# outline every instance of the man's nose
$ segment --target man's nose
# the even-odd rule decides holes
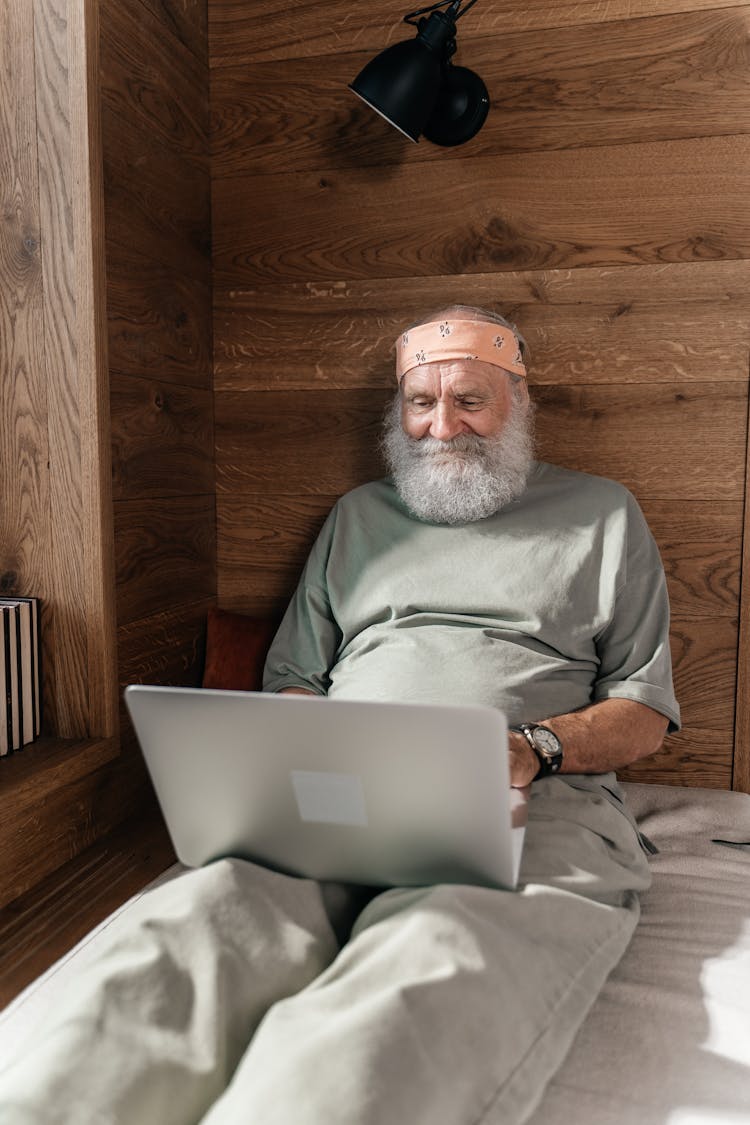
[[[434,408],[430,428],[430,436],[441,441],[449,441],[463,432],[463,425],[455,409],[449,402],[438,402]]]

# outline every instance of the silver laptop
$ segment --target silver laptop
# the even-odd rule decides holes
[[[505,716],[488,707],[335,700],[287,695],[130,685],[124,695],[178,858],[187,866],[199,866],[223,856],[245,858],[286,873],[323,880],[398,886],[453,882],[512,887],[516,884],[524,834],[527,792],[510,789]]]

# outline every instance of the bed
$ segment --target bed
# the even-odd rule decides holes
[[[579,1032],[565,1064],[553,1080],[530,1122],[534,1125],[730,1125],[750,1121],[750,795],[699,788],[628,783],[624,787],[643,831],[660,850],[652,858],[654,884],[643,900],[642,921],[622,962],[611,976]],[[92,956],[113,914],[14,1000],[0,1015],[0,1060],[6,1057],[10,1046],[33,1049],[34,1029],[81,963]],[[122,915],[153,886],[181,873],[177,864],[116,911]]]

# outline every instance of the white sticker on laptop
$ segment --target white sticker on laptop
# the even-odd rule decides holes
[[[362,781],[359,776],[338,772],[292,770],[290,774],[300,816],[303,821],[354,826],[368,826]]]

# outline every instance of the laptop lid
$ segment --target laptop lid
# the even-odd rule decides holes
[[[136,685],[126,688],[125,699],[179,860],[194,867],[224,856],[244,858],[286,873],[323,880],[400,886],[455,882],[513,887],[517,879],[525,821],[526,792],[510,789],[506,721],[503,713],[487,707],[339,700],[304,696]]]

